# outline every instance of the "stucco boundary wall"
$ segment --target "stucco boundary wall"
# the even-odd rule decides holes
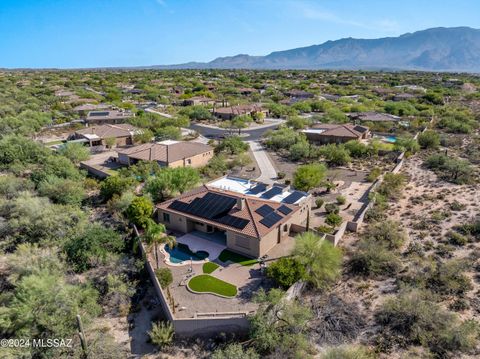
[[[172,323],[175,333],[179,337],[209,337],[224,333],[247,334],[250,328],[247,312],[227,312],[223,313],[219,312],[211,313],[197,313],[194,318],[176,318],[172,312],[167,301],[167,297],[162,288],[155,274],[154,269],[147,257],[147,253],[144,245],[141,241],[139,245],[142,256],[145,261],[145,265],[148,272],[163,311],[168,321]],[[139,233],[135,225],[133,226],[135,235],[138,237]]]
[[[98,168],[92,165],[89,165],[83,162],[80,162],[80,168],[87,170],[87,172],[91,175],[93,175],[101,179],[104,179],[110,176],[111,175],[106,172],[105,172]]]

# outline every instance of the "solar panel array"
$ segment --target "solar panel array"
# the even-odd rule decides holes
[[[252,188],[248,191],[248,194],[255,195],[259,194],[260,193],[265,191],[268,185],[260,183],[262,184],[258,184]]]
[[[289,204],[293,204],[301,198],[305,196],[306,195],[302,192],[298,191],[294,191],[294,192],[285,198],[284,198],[282,202]]]
[[[90,112],[90,116],[108,116],[110,112]]]
[[[261,197],[264,198],[269,199],[277,195],[282,193],[283,191],[284,190],[280,187],[274,186],[272,188],[263,194],[262,195]]]
[[[269,205],[265,204],[258,208],[255,212],[259,214],[263,217],[264,217],[274,211],[274,208],[270,207]]]
[[[209,192],[203,198],[195,198],[192,202],[188,203],[176,200],[171,203],[168,208],[200,217],[216,221],[223,224],[242,229],[248,224],[248,220],[229,215],[228,213],[236,204],[236,199],[231,197]]]
[[[272,212],[263,218],[260,222],[261,223],[267,227],[270,228],[284,217],[274,212]]]
[[[292,209],[284,205],[280,206],[277,210],[285,215],[287,215],[293,211]]]

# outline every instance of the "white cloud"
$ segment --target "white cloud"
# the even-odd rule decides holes
[[[394,32],[398,31],[400,27],[397,21],[388,19],[373,20],[367,23],[366,22],[354,21],[319,7],[309,2],[301,1],[293,1],[290,3],[296,13],[306,19],[313,20],[321,20],[337,24],[346,25],[367,29],[376,29],[388,32]]]
[[[155,0],[157,4],[158,4],[164,7],[168,5],[167,4],[165,0]]]

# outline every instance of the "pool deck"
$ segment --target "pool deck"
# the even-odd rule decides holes
[[[206,251],[209,254],[205,261],[200,261],[203,263],[207,261],[213,261],[218,258],[221,252],[226,249],[226,245],[223,245],[212,240],[205,239],[193,233],[189,233],[177,238],[177,243],[187,245],[192,252]],[[181,263],[170,263],[168,260],[167,265],[186,265],[190,263],[190,261],[185,261]]]

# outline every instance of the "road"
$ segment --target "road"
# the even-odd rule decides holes
[[[260,140],[265,132],[269,130],[278,128],[280,124],[284,122],[283,120],[275,120],[275,123],[265,125],[260,127],[249,129],[245,129],[241,130],[242,136],[242,140],[247,141],[256,141]],[[191,124],[189,128],[194,130],[198,132],[202,135],[207,138],[218,138],[226,133],[230,131],[228,129],[224,129],[212,126],[208,126],[199,124]]]

